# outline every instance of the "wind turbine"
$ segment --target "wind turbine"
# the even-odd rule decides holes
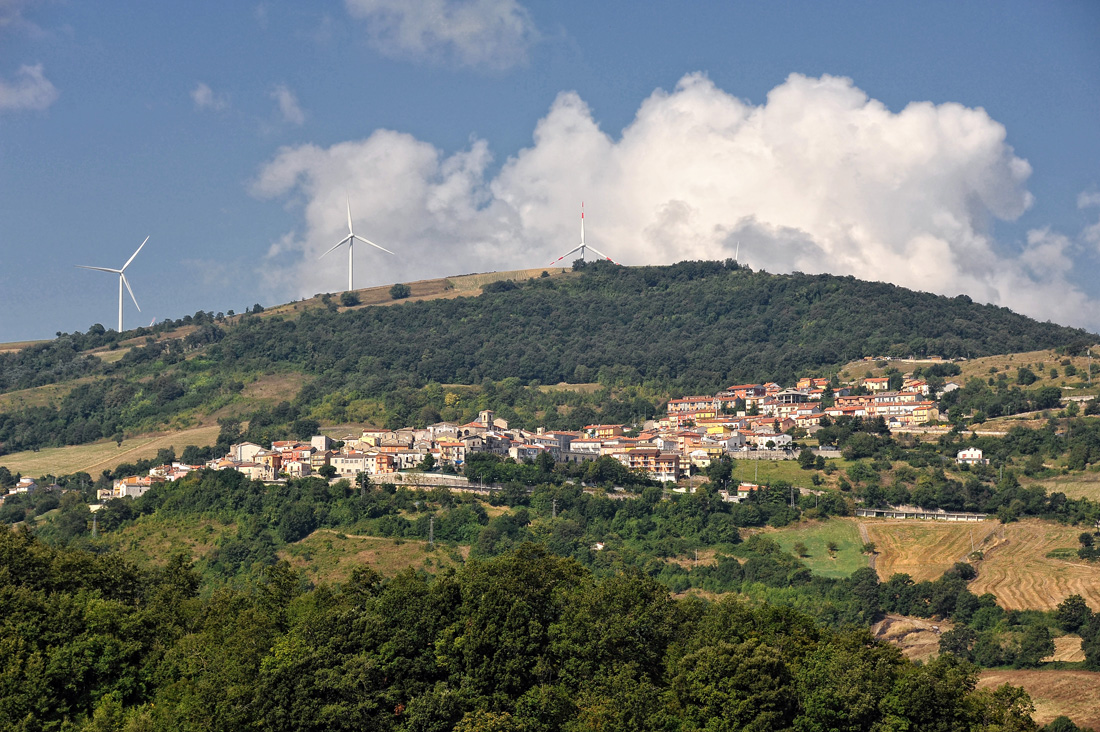
[[[146,238],[134,253],[120,269],[116,269],[79,265],[75,265],[79,268],[82,268],[118,274],[119,278],[118,332],[120,335],[123,331],[123,304],[124,300],[123,291],[123,284],[129,293],[135,305],[140,313],[140,307],[138,304],[127,279],[125,278],[124,271],[136,257],[150,237],[148,235]]]
[[[564,259],[574,253],[579,251],[583,261],[586,248],[591,250],[608,261],[617,264],[609,257],[590,245],[586,245],[584,230],[584,204],[582,201],[581,210],[581,241],[580,245],[574,248],[557,259],[550,266],[556,265]]]
[[[347,199],[347,218],[349,233],[346,237],[321,255],[321,258],[346,243],[348,244],[348,258],[349,278],[348,291],[353,291],[353,251],[355,240],[358,240],[390,254],[396,256],[393,252],[370,241],[354,233],[352,226],[352,218],[350,210],[350,196]]]

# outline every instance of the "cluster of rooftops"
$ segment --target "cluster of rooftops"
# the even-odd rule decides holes
[[[481,411],[476,420],[463,424],[443,421],[423,428],[388,429],[367,427],[338,441],[320,434],[307,441],[276,441],[267,447],[248,442],[233,444],[227,454],[204,465],[190,466],[177,463],[152,469],[148,475],[121,479],[102,498],[139,495],[158,481],[174,480],[197,468],[235,469],[254,479],[269,481],[320,474],[353,479],[359,475],[386,476],[433,466],[461,470],[471,453],[489,453],[520,461],[577,462],[609,456],[660,481],[677,481],[693,468],[704,468],[723,455],[746,450],[789,450],[795,434],[811,434],[821,427],[822,417],[881,417],[891,426],[936,422],[939,417],[936,403],[928,397],[928,383],[915,379],[904,380],[899,390],[888,391],[889,378],[868,378],[859,382],[863,389],[831,385],[828,379],[805,378],[789,389],[774,383],[733,385],[713,395],[686,396],[668,401],[666,415],[639,425],[593,424],[576,431],[514,429],[490,410]]]

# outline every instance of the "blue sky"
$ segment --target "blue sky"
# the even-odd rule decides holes
[[[319,255],[346,235],[345,197],[350,197],[356,232],[399,254],[396,258],[361,245],[356,250],[356,287],[469,272],[544,266],[578,243],[578,208],[585,200],[588,241],[626,265],[733,256],[767,271],[835,272],[1003,305],[1043,319],[1100,330],[1100,4],[1093,2],[684,3],[347,0],[343,2],[173,3],[0,0],[0,341],[40,338],[117,321],[117,279],[71,265],[120,267],[148,234],[150,242],[126,271],[142,311],[126,300],[126,327],[193,313],[269,305],[347,287],[346,254]]]

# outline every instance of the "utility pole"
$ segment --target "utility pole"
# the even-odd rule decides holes
[[[429,542],[430,546],[434,548],[434,516],[429,516]]]
[[[556,498],[555,498],[553,499],[552,500],[552,519],[556,519]]]
[[[93,519],[92,538],[97,538],[97,514],[93,512]]]

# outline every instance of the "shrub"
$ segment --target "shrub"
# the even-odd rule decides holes
[[[389,292],[391,299],[396,300],[407,298],[411,295],[411,288],[405,284],[397,283],[390,288]]]

